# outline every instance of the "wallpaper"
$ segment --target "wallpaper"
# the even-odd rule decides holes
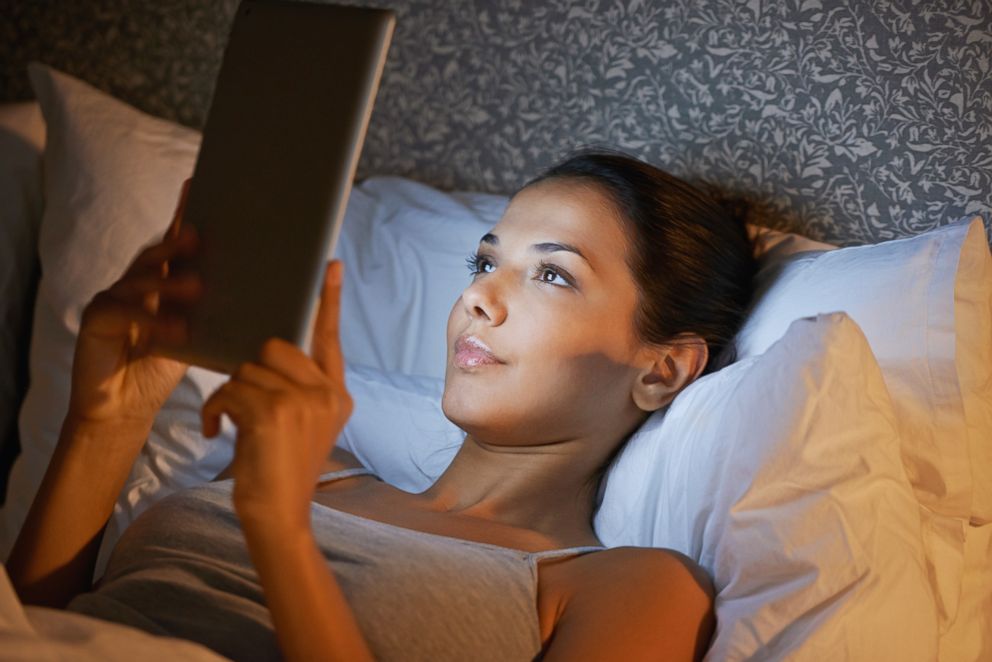
[[[992,4],[986,0],[847,0],[380,0],[398,13],[397,29],[362,158],[359,174],[400,174],[444,188],[510,192],[577,146],[600,145],[623,149],[677,174],[752,201],[757,221],[842,244],[862,244],[917,233],[971,213],[992,213]],[[31,97],[23,69],[29,59],[40,59],[80,77],[149,112],[197,127],[202,124],[236,2],[193,0],[10,3],[0,13],[0,99]]]

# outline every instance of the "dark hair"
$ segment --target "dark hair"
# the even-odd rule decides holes
[[[721,201],[698,188],[653,166],[621,152],[587,149],[576,153],[529,181],[524,187],[548,180],[571,180],[596,185],[610,199],[625,229],[630,248],[626,259],[639,291],[639,304],[634,328],[642,341],[657,344],[673,341],[681,333],[695,333],[708,344],[709,358],[704,374],[726,361],[732,349],[729,345],[740,326],[752,295],[752,280],[756,270],[752,242],[748,236],[744,220],[746,209],[741,202]]]

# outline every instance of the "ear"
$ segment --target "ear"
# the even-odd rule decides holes
[[[697,378],[706,366],[708,359],[708,348],[706,342],[700,337],[694,334],[684,334],[663,345],[651,345],[644,348],[641,355],[643,368],[638,374],[632,388],[632,398],[638,408],[647,412],[653,412],[670,403],[680,391]]]

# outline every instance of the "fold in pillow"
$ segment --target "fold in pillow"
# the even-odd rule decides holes
[[[992,509],[989,497],[992,481],[992,462],[989,457],[992,428],[992,263],[981,220],[964,219],[917,236],[873,245],[798,255],[758,276],[762,292],[735,341],[739,358],[762,354],[797,317],[835,310],[845,311],[863,330],[880,365],[901,426],[903,458],[921,510],[930,581],[940,607],[942,632],[954,623],[964,570],[964,542],[969,523],[987,521]]]

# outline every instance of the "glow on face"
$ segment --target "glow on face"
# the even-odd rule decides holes
[[[514,197],[499,223],[482,238],[476,254],[470,258],[473,279],[453,307],[448,320],[448,359],[443,405],[446,416],[471,433],[508,439],[532,437],[537,430],[551,440],[599,426],[601,420],[630,407],[631,361],[639,345],[633,330],[638,290],[624,258],[628,242],[609,200],[595,186],[565,181],[547,181],[524,189]]]

